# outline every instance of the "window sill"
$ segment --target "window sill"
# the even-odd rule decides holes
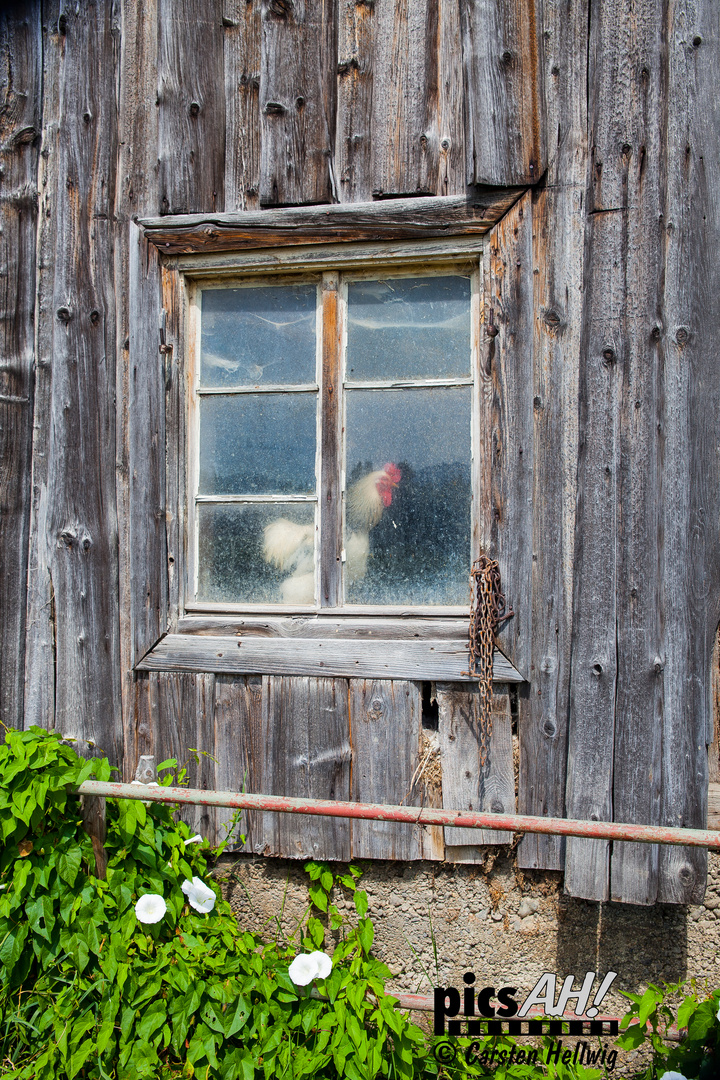
[[[474,682],[467,672],[468,658],[466,642],[458,638],[439,638],[299,637],[295,638],[263,637],[255,633],[227,635],[182,633],[165,635],[146,655],[137,666],[137,670],[146,671],[204,672],[222,674],[260,674],[460,682]],[[523,682],[522,676],[496,648],[494,655],[494,682]]]

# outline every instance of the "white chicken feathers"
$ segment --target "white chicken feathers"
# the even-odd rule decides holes
[[[385,508],[389,506],[392,498],[391,489],[397,486],[401,477],[400,470],[391,462],[382,469],[372,471],[351,486],[346,497],[345,581],[347,585],[362,580],[366,574],[370,548],[369,533],[379,522]],[[266,562],[281,571],[291,572],[279,585],[281,602],[289,605],[312,604],[315,599],[315,581],[314,558],[315,526],[299,524],[281,517],[265,528],[263,554]]]

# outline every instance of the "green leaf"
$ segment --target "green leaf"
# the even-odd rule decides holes
[[[165,1022],[167,1016],[165,1004],[161,1001],[155,1001],[149,1006],[148,1010],[143,1013],[142,1017],[135,1027],[135,1037],[146,1042],[150,1042],[154,1033],[160,1029]]]
[[[323,888],[326,892],[330,892],[333,886],[333,877],[332,873],[328,870],[324,870],[321,874],[320,879],[321,884]]]
[[[21,953],[30,929],[28,923],[22,923],[9,930],[0,948],[0,963],[6,970],[10,971],[15,965]]]
[[[76,1076],[87,1060],[95,1047],[95,1041],[91,1038],[85,1040],[72,1054],[67,1068],[68,1072],[68,1077],[72,1080]]]
[[[79,845],[66,846],[60,855],[57,863],[59,876],[64,881],[72,888],[74,885],[77,875],[80,870],[82,857]]]
[[[357,912],[361,919],[366,915],[368,908],[368,901],[367,894],[364,890],[356,889],[354,896],[354,901]]]
[[[242,1029],[251,1013],[251,1007],[247,1000],[243,997],[239,995],[234,1012],[232,1014],[229,1008],[226,1014],[226,1023],[225,1034],[228,1039]]]
[[[309,893],[312,903],[322,911],[327,911],[328,903],[327,895],[321,885],[314,882],[309,885]]]
[[[358,925],[358,934],[363,951],[367,954],[371,951],[374,938],[374,930],[372,922],[368,919],[363,919]]]

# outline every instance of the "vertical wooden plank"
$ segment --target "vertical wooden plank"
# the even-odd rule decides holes
[[[592,191],[594,217],[616,217],[619,229],[614,234],[612,288],[616,300],[609,318],[595,319],[604,332],[603,360],[616,364],[608,350],[618,353],[620,387],[619,416],[620,470],[618,480],[620,514],[618,523],[617,674],[613,776],[613,810],[616,821],[657,822],[661,785],[661,748],[663,705],[660,581],[664,556],[660,527],[663,453],[664,351],[651,327],[649,335],[637,332],[660,308],[662,270],[657,225],[662,212],[663,136],[661,125],[666,89],[663,68],[663,4],[646,2],[631,36],[619,17],[599,21],[597,42],[603,49],[608,36],[615,40],[623,24],[622,59],[618,69],[597,57],[594,82],[606,94],[595,124],[595,143],[605,162]],[[614,843],[611,864],[611,897],[620,902],[654,904],[657,892],[657,847]],[[602,214],[608,207],[627,207],[618,213]]]
[[[466,189],[466,159],[464,105],[464,81],[462,67],[458,62],[458,57],[462,55],[462,30],[459,0],[439,0],[438,81],[439,85],[438,108],[438,133],[439,143],[437,184],[435,194],[440,195],[462,194]]]
[[[322,365],[320,390],[322,415],[320,504],[319,508],[320,528],[320,607],[335,607],[342,603],[342,500],[341,477],[342,448],[341,429],[342,423],[340,361],[342,333],[342,308],[339,297],[339,273],[325,273],[322,284]]]
[[[720,126],[718,122],[717,70],[720,63],[720,35],[715,5],[699,0],[676,1],[668,5],[667,40],[668,55],[666,140],[667,152],[667,204],[662,237],[665,263],[663,325],[667,367],[664,476],[668,499],[663,521],[666,549],[663,586],[665,602],[663,756],[661,822],[692,827],[705,820],[707,791],[706,744],[712,741],[711,656],[720,610],[720,554],[717,536],[719,505],[720,382],[717,369],[718,310],[715,298],[720,287],[720,271],[716,256],[720,235],[720,213],[715,180],[720,170]],[[707,867],[706,852],[677,848],[660,850],[658,900],[676,903],[702,903]]]
[[[186,489],[185,467],[187,456],[185,379],[182,374],[187,372],[190,356],[190,346],[187,340],[184,302],[185,298],[180,276],[173,267],[163,263],[161,267],[162,306],[166,314],[165,331],[167,352],[164,357],[164,401],[166,462],[165,477],[165,495],[167,507],[171,510],[166,519],[168,603],[167,612],[168,629],[175,630],[180,615],[184,583],[181,579],[184,568],[186,581],[189,576],[185,557],[188,547],[185,495]]]
[[[340,11],[338,81],[338,116],[336,150],[340,202],[368,200],[372,195],[424,194],[457,194],[465,192],[465,167],[462,70],[457,60],[461,50],[461,33],[458,0],[439,0],[399,5],[383,0],[371,5],[362,0],[342,0]]]
[[[193,788],[216,790],[214,712],[214,676],[210,674],[161,673],[153,676],[153,692],[157,699],[156,728],[154,735],[153,752],[157,760],[175,757],[180,766],[187,765],[187,784]],[[213,807],[188,805],[181,808],[180,815],[192,830],[215,842],[215,811]]]
[[[582,319],[587,135],[587,2],[568,7],[562,0],[545,0],[543,9],[546,105],[549,161],[547,182],[533,197],[534,336],[533,341],[534,399],[533,553],[530,685],[521,688],[518,699],[519,771],[519,813],[529,815],[564,816],[568,699],[571,652],[574,540],[577,484],[579,355]],[[565,838],[525,834],[518,848],[518,864],[524,868],[562,870],[564,863]]]
[[[720,784],[720,629],[716,633],[712,659],[712,674],[711,678],[712,696],[712,711],[713,729],[708,758],[708,766],[709,784]]]
[[[113,265],[113,221],[117,144],[115,23],[112,7],[90,3],[81,9],[49,10],[44,48],[48,67],[53,69],[43,120],[45,130],[58,129],[45,146],[42,254],[48,268],[40,282],[38,333],[44,386],[36,398],[34,437],[33,550],[28,617],[27,717],[99,745],[115,764],[122,761],[118,632],[118,579],[115,489],[115,307]],[[54,703],[48,696],[54,682]]]
[[[121,23],[119,79],[119,131],[118,180],[116,188],[115,278],[117,341],[116,360],[116,410],[117,440],[116,493],[118,513],[120,656],[123,722],[127,780],[131,779],[131,771],[138,756],[138,743],[144,740],[144,721],[139,718],[146,710],[147,680],[137,682],[131,670],[135,661],[133,635],[134,584],[131,566],[131,543],[137,543],[138,536],[131,527],[130,464],[131,367],[130,358],[131,314],[141,319],[143,310],[130,303],[131,230],[130,223],[134,216],[159,213],[157,168],[158,152],[157,63],[157,0],[145,0],[141,6],[130,0],[121,0]],[[142,334],[152,334],[157,321],[157,301],[145,295],[142,303],[150,302]],[[141,536],[146,525],[158,525],[147,520],[139,524],[136,517],[135,525],[141,524]]]
[[[263,793],[300,797],[347,800],[350,795],[351,750],[349,736],[347,679],[312,679],[305,677],[263,677],[263,689],[261,763],[255,765]],[[265,814],[264,835],[266,853],[295,858],[330,858],[341,862],[350,859],[350,827],[348,819]]]
[[[496,639],[500,648],[523,675],[527,676],[530,653],[532,560],[533,408],[532,355],[534,324],[533,291],[532,196],[527,192],[491,231],[489,259],[485,260],[486,279],[485,342],[485,379],[492,379],[492,391],[481,394],[481,430],[487,433],[479,448],[481,476],[489,477],[490,495],[481,530],[481,546],[489,556],[498,559],[508,611],[514,610],[514,616],[501,625]],[[487,335],[491,312],[498,334],[493,338]]]
[[[660,575],[659,512],[661,438],[659,434],[663,356],[650,330],[641,333],[659,307],[660,270],[656,226],[661,210],[662,139],[659,124],[663,91],[661,65],[662,6],[649,2],[642,5],[631,22],[609,8],[592,9],[589,70],[591,151],[589,170],[587,253],[588,287],[582,356],[580,494],[578,505],[578,558],[568,771],[568,815],[597,820],[621,820],[656,822],[660,782],[660,728],[662,712],[660,617],[657,583]],[[612,898],[652,904],[657,890],[657,851],[644,845],[614,846]],[[607,844],[572,840],[567,845],[566,888],[573,895],[602,900],[607,894]]]
[[[352,679],[350,683],[349,700],[352,759],[351,800],[361,802],[413,805],[421,805],[422,785],[418,774],[421,728],[421,704],[419,683],[401,681]],[[421,859],[421,830],[418,826],[378,821],[352,821],[352,858]]]
[[[439,162],[438,104],[440,90],[438,78],[439,24],[438,0],[378,0],[375,4],[374,85],[372,100],[373,192],[376,196],[436,194]]]
[[[375,4],[352,0],[339,0],[337,108],[336,143],[335,150],[339,201],[351,203],[371,200],[373,188],[373,171],[372,106],[374,78],[373,68],[375,35]]]
[[[55,192],[58,178],[59,124],[52,122],[59,114],[63,71],[58,62],[60,36],[58,31],[59,7],[57,2],[48,6],[42,26],[42,130],[38,174],[39,199],[36,272],[35,325],[36,366],[33,404],[32,463],[32,479],[27,582],[24,706],[26,727],[36,724],[48,728],[54,727],[55,707],[55,600],[52,580],[47,573],[46,528],[49,476],[49,440],[53,386],[52,376],[54,324],[53,285],[55,258]]]
[[[224,208],[225,154],[225,75],[223,65],[223,0],[158,0],[159,38],[158,61],[158,107],[159,141],[158,160],[161,213],[221,212]]]
[[[259,209],[260,158],[260,131],[259,90],[260,78],[261,0],[225,0],[223,14],[226,124],[225,139],[225,181],[224,206],[226,211]]]
[[[462,43],[465,88],[467,161],[467,178],[469,184],[534,184],[546,169],[546,145],[543,84],[542,31],[542,0],[460,0],[463,33]]]
[[[266,206],[291,205],[337,201],[333,160],[336,102],[336,1],[327,0],[315,4],[309,0],[262,0],[262,41],[260,83],[261,142],[260,203]]]
[[[215,679],[214,727],[215,731],[215,778],[217,790],[256,793],[259,789],[255,766],[260,757],[262,730],[262,676],[247,676],[243,677],[221,676]],[[258,824],[263,815],[244,811],[238,829],[233,829],[233,836],[245,835],[246,844],[231,843],[229,850],[246,851],[262,850],[259,840]],[[218,841],[225,839],[228,826],[235,813],[231,809],[218,807],[215,812]]]
[[[136,665],[166,630],[168,596],[165,497],[165,399],[164,354],[160,354],[160,274],[156,249],[146,241],[141,231],[134,223],[130,223],[129,328],[129,376],[128,445],[130,530],[128,536],[132,644],[131,665]]]
[[[0,264],[3,274],[0,284],[0,468],[0,581],[0,720],[8,726],[23,727],[26,595],[31,486],[36,243],[42,47],[39,5],[27,7],[17,4],[0,14],[0,243]]]
[[[440,758],[442,766],[443,806],[449,809],[473,810],[478,812],[515,813],[515,788],[511,720],[508,687],[499,684],[494,687],[492,710],[492,730],[488,756],[484,766],[480,762],[480,736],[479,688],[475,684],[469,689],[454,689],[452,684],[438,684]],[[449,828],[444,830],[447,856],[455,861],[476,861],[477,851],[451,852],[447,850],[490,844],[509,844],[513,835],[505,831]]]

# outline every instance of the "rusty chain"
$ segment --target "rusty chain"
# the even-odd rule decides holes
[[[479,751],[481,768],[485,766],[488,756],[492,731],[492,696],[494,639],[499,623],[512,616],[513,612],[505,613],[506,601],[501,589],[501,580],[498,562],[483,554],[472,566],[470,578],[469,669],[469,674],[477,678],[479,683],[480,713]]]

